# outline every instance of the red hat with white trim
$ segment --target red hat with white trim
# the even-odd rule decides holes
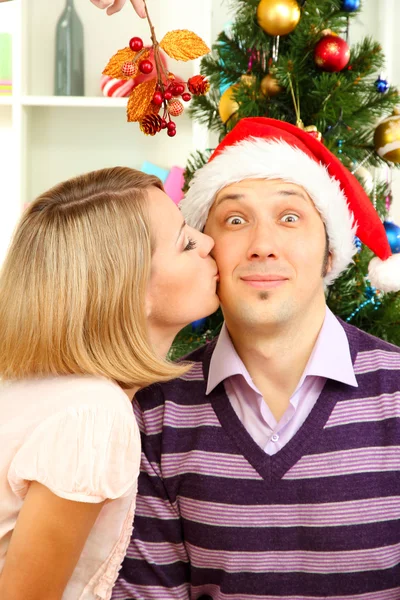
[[[326,227],[332,259],[332,268],[325,278],[326,285],[330,285],[348,266],[357,250],[354,243],[355,235],[377,255],[370,262],[368,275],[372,285],[384,292],[400,291],[400,254],[392,254],[385,230],[379,216],[363,188],[354,175],[319,141],[305,131],[291,124],[273,118],[243,118],[226,136],[218,146],[206,164],[196,172],[186,196],[180,204],[183,215],[189,225],[200,230],[204,228],[211,207],[218,192],[226,186],[247,179],[279,179],[299,185],[309,194]]]

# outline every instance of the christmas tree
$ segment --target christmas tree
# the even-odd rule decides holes
[[[400,112],[395,108],[399,100],[398,91],[381,76],[385,59],[379,44],[369,37],[350,47],[347,42],[352,20],[363,8],[359,0],[233,0],[235,20],[219,35],[211,53],[202,59],[201,72],[211,83],[210,94],[194,97],[191,110],[193,118],[218,134],[221,140],[241,118],[265,116],[286,121],[306,129],[310,135],[318,136],[329,149],[359,178],[385,225],[392,251],[400,253],[400,227],[390,221],[391,192],[390,173],[400,162]],[[358,250],[353,265],[327,290],[327,304],[336,315],[362,329],[394,344],[400,345],[400,293],[384,294],[370,285],[367,276],[368,266],[373,254],[356,239]],[[210,317],[190,325],[178,335],[171,353],[172,358],[177,358],[214,337],[222,325],[222,315],[219,311]],[[211,151],[192,155],[186,170],[186,186],[196,170],[207,161]],[[391,142],[390,152],[385,146]]]

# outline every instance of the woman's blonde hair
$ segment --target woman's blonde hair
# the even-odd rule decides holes
[[[154,249],[148,212],[146,208],[147,191],[153,186],[163,190],[162,182],[156,177],[125,167],[115,167],[84,174],[57,185],[37,198],[24,213],[17,227],[0,275],[0,376],[4,379],[18,379],[53,375],[76,374],[101,375],[116,381],[126,388],[172,379],[186,372],[189,367],[171,363],[158,357],[149,342],[145,306],[146,290],[150,275],[152,253]]]

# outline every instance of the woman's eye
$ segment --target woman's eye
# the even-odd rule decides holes
[[[189,238],[187,243],[184,249],[184,251],[186,251],[191,250],[195,248],[197,244],[196,245],[196,241],[190,238]]]
[[[243,218],[238,216],[232,216],[227,219],[227,223],[231,225],[239,225],[244,223],[245,222]]]
[[[286,223],[293,223],[297,221],[298,221],[299,217],[297,215],[293,214],[286,214],[288,215],[284,215],[281,220]]]

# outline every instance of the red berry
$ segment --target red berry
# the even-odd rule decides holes
[[[167,134],[169,137],[173,137],[175,136],[177,132],[176,133],[176,129],[168,129]]]
[[[160,91],[156,91],[154,94],[152,101],[155,105],[160,106],[162,105],[163,101],[163,96],[161,92]]]
[[[167,127],[168,131],[172,131],[171,130],[175,131],[176,129],[176,125],[173,121],[169,121],[171,122],[168,122]]]
[[[150,74],[153,70],[153,65],[151,61],[147,60],[144,60],[139,63],[139,70],[144,74]]]
[[[164,99],[168,101],[172,99],[172,92],[168,90],[164,94]]]
[[[190,93],[183,93],[182,95],[182,99],[186,102],[190,101],[192,96],[191,95]]]
[[[174,86],[174,92],[176,92],[172,95],[177,96],[183,94],[185,90],[185,86],[183,84],[177,83]]]
[[[166,129],[167,127],[167,121],[164,119],[162,119],[161,124],[161,129]]]
[[[133,52],[139,52],[143,47],[143,40],[139,37],[134,37],[130,39],[129,45],[130,47]]]

